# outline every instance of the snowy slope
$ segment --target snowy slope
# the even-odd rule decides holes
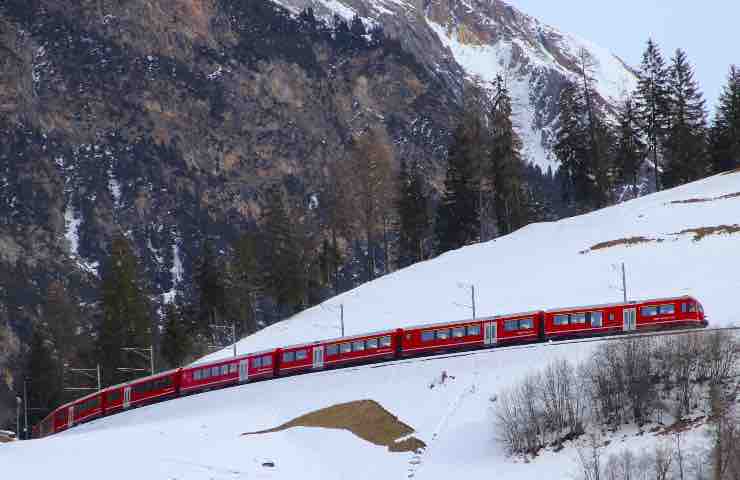
[[[345,330],[348,335],[416,324],[467,318],[471,312],[455,304],[469,304],[469,290],[460,283],[476,285],[478,316],[617,301],[622,298],[615,264],[626,263],[629,298],[637,299],[686,294],[696,295],[702,302],[712,324],[725,325],[740,323],[740,314],[730,301],[740,286],[740,235],[709,235],[697,242],[691,233],[673,235],[688,229],[740,224],[740,195],[723,199],[717,197],[740,193],[740,172],[718,176],[630,201],[596,212],[555,222],[530,225],[506,237],[460,249],[370,282],[238,342],[238,351],[242,353],[340,336],[339,305],[344,304]],[[580,253],[599,243],[641,236],[655,241],[630,246],[620,245],[587,253]],[[211,359],[232,354],[228,349],[205,358]],[[710,201],[686,203],[671,203],[699,199],[715,199]]]
[[[218,479],[258,478],[357,479],[384,477],[442,480],[462,471],[471,479],[488,479],[493,471],[501,478],[575,478],[575,452],[570,445],[558,454],[548,450],[529,463],[508,458],[496,440],[491,399],[523,377],[555,359],[564,358],[577,362],[587,357],[596,343],[553,343],[400,361],[279,379],[188,397],[106,418],[47,439],[0,446],[0,465],[7,477],[94,479],[105,469],[107,478]],[[612,287],[617,282],[611,264],[626,261],[631,298],[689,293],[700,297],[713,324],[726,325],[740,321],[734,302],[739,285],[740,249],[739,234],[708,235],[698,241],[683,230],[736,224],[740,217],[740,173],[722,175],[586,215],[547,224],[533,225],[498,240],[455,251],[372,282],[329,302],[332,306],[344,302],[349,333],[466,316],[454,302],[466,302],[466,291],[456,286],[459,281],[473,282],[477,286],[479,311],[483,314],[618,300],[622,295]],[[299,427],[271,434],[244,436],[240,434],[275,427],[302,414],[343,402],[372,398],[415,431],[414,436],[428,444],[423,453],[392,453],[342,430]],[[326,307],[312,309],[239,342],[240,352],[336,335],[338,314]],[[616,453],[629,445],[637,454],[664,440],[651,434],[613,438],[606,453]],[[619,245],[581,254],[597,243],[639,236],[657,240],[632,246]],[[701,428],[685,435],[686,451],[692,451],[706,440]]]

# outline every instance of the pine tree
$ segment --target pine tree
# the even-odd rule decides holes
[[[693,70],[682,50],[678,49],[673,59],[669,72],[669,96],[668,131],[664,145],[666,157],[665,182],[669,187],[683,184],[700,178],[706,175],[709,169],[706,147],[707,134],[705,102],[694,78]]]
[[[96,345],[96,355],[102,370],[103,384],[110,385],[130,376],[117,374],[117,369],[127,367],[146,368],[150,366],[133,355],[126,355],[121,349],[125,347],[134,347],[145,348],[151,345],[152,332],[149,305],[140,284],[137,261],[126,238],[119,236],[112,240],[110,255],[103,275],[102,286],[102,300],[103,318],[98,333]]]
[[[711,155],[713,171],[718,172],[731,170],[740,167],[740,69],[734,65],[730,67],[727,83],[724,87],[719,100],[719,104],[714,118],[711,130]]]
[[[165,308],[165,323],[159,350],[162,358],[167,365],[171,368],[182,366],[192,351],[192,341],[187,328],[177,305],[170,303]]]
[[[247,233],[239,237],[234,246],[234,254],[228,270],[226,291],[231,314],[237,321],[237,330],[238,336],[248,335],[258,330],[256,314],[256,295],[260,288],[260,266],[257,254],[258,237],[252,233]]]
[[[646,146],[643,140],[639,124],[635,101],[632,97],[627,97],[620,106],[618,113],[618,123],[615,134],[616,139],[615,150],[616,173],[620,182],[624,185],[631,185],[633,198],[638,195],[638,178],[641,166],[644,160],[646,152]]]
[[[419,166],[416,162],[411,166],[411,171],[407,169],[406,161],[402,160],[399,175],[400,194],[397,207],[400,221],[399,242],[399,266],[402,268],[424,260],[424,239],[429,226],[428,203]]]
[[[194,281],[198,291],[198,303],[197,326],[200,333],[209,336],[214,335],[211,325],[222,325],[223,322],[232,319],[226,319],[227,313],[225,279],[225,270],[223,264],[216,255],[215,247],[210,239],[206,238],[203,242],[202,250],[199,261],[195,268]]]
[[[448,163],[445,180],[445,190],[437,210],[435,232],[438,253],[443,253],[477,241],[480,233],[479,198],[479,184],[478,173],[480,169],[481,119],[468,112],[455,130],[448,152]]]
[[[638,80],[637,97],[638,110],[643,130],[654,167],[655,175],[655,187],[656,191],[660,190],[660,148],[667,128],[668,102],[668,71],[659,48],[650,38],[644,53]]]
[[[263,284],[266,291],[282,309],[291,314],[297,312],[302,305],[305,297],[305,286],[303,268],[301,261],[301,247],[298,243],[297,236],[292,221],[288,215],[282,190],[279,186],[274,186],[269,190],[264,220],[265,244],[265,265],[268,266],[263,273]]]
[[[513,128],[511,99],[508,91],[501,76],[497,76],[494,88],[490,126],[491,124],[490,174],[493,191],[494,208],[497,222],[499,235],[505,235],[524,225],[527,220],[525,201],[522,192],[523,182],[522,175],[521,142]]]
[[[560,163],[559,172],[563,182],[563,196],[566,203],[572,206],[583,203],[587,200],[589,187],[588,169],[587,165],[588,139],[586,130],[584,126],[584,109],[579,97],[577,87],[572,84],[567,84],[561,92],[559,99],[558,111],[560,127],[556,136],[556,140],[553,150]]]
[[[35,424],[59,404],[62,398],[62,371],[58,357],[54,356],[48,328],[42,325],[36,325],[33,331],[27,360],[24,371],[28,387],[29,422]]]
[[[63,284],[58,281],[52,281],[49,286],[44,304],[44,321],[48,326],[50,337],[57,355],[62,362],[71,362],[76,351],[81,342],[79,338],[79,323],[80,313],[78,308],[70,298]]]

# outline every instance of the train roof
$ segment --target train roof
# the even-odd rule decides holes
[[[565,307],[545,310],[545,312],[549,313],[565,311],[597,309],[598,308],[606,308],[624,306],[631,306],[652,303],[658,303],[686,299],[696,300],[694,296],[688,295],[680,295],[682,296],[657,298],[651,299],[629,301],[627,302],[616,302],[583,306]]]

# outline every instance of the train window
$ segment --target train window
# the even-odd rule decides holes
[[[688,304],[686,303],[681,303],[681,311],[682,313],[686,313],[688,310]]]
[[[352,349],[351,343],[343,343],[341,344],[340,345],[340,352],[344,354],[345,353],[349,353],[353,350]]]
[[[295,355],[296,361],[305,360],[307,357],[307,351],[302,349],[295,352]]]
[[[211,376],[210,373],[210,369],[208,368],[206,368],[202,370],[202,379],[207,379]]]
[[[465,328],[463,327],[456,327],[452,329],[452,337],[455,338],[461,338],[465,336]]]
[[[270,355],[266,355],[262,357],[262,365],[263,367],[267,367],[272,366],[272,358]]]
[[[389,336],[382,336],[380,340],[380,347],[390,347],[392,343],[391,341],[391,337]]]
[[[693,303],[689,303],[688,310],[689,308],[689,312],[696,312],[696,304],[692,302]]]
[[[230,373],[234,374],[235,373],[237,372],[238,368],[237,364],[230,364]]]
[[[221,375],[227,375],[229,372],[229,366],[227,365],[223,365],[221,368]]]
[[[555,315],[553,321],[554,325],[568,325],[569,323],[569,315]]]
[[[362,341],[358,341],[352,342],[352,351],[364,351],[365,349],[365,342],[361,340]]]
[[[602,322],[603,316],[602,312],[591,312],[590,315],[590,322],[592,327],[602,327]]]
[[[668,305],[663,305],[659,306],[659,314],[675,314],[675,305],[673,304],[666,304]]]
[[[516,320],[506,320],[504,326],[505,331],[514,331],[518,329],[518,321]]]
[[[366,341],[366,345],[367,349],[377,349],[378,347],[378,339],[376,338],[374,339],[369,339]]]
[[[195,370],[193,374],[193,379],[197,381],[201,379],[201,371],[199,370]]]
[[[113,402],[120,400],[120,391],[113,391],[108,393],[108,401]]]
[[[284,352],[282,356],[282,361],[285,362],[293,362],[295,359],[295,353],[293,352]]]
[[[219,376],[220,372],[220,368],[217,366],[211,368],[211,376]]]
[[[586,314],[584,313],[577,313],[571,315],[571,323],[574,324],[585,324],[586,322]]]
[[[338,354],[339,350],[339,346],[336,344],[331,344],[333,345],[328,345],[326,348],[326,352],[327,356],[333,356]]]
[[[449,338],[450,338],[450,329],[441,329],[443,330],[438,330],[436,331],[436,335],[437,339],[441,340],[445,340]]]
[[[481,332],[480,327],[479,325],[470,325],[466,327],[467,329],[467,336],[479,336]]]
[[[530,318],[525,319],[519,320],[519,329],[529,329],[533,328],[533,320]]]
[[[261,368],[262,364],[260,356],[252,359],[252,368],[255,369]]]
[[[641,315],[645,317],[649,317],[658,315],[658,310],[656,306],[652,306],[650,307],[642,307],[641,310]]]
[[[421,334],[421,341],[424,342],[429,342],[434,340],[435,336],[435,335],[434,331],[423,331]]]
[[[615,318],[615,314],[614,313],[610,313],[609,316],[609,321],[612,322],[613,322]]]

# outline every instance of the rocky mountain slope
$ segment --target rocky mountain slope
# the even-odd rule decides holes
[[[350,138],[367,127],[379,129],[396,157],[422,162],[431,185],[440,186],[445,164],[446,145],[466,78],[477,74],[490,81],[496,73],[505,73],[515,94],[517,120],[529,159],[543,167],[554,165],[548,155],[549,136],[555,127],[555,100],[566,80],[575,78],[574,54],[584,44],[598,63],[599,92],[606,108],[634,78],[618,60],[594,46],[546,26],[499,1],[419,0],[243,0],[65,0],[7,0],[0,4],[0,379],[0,402],[10,402],[11,369],[30,333],[30,322],[43,316],[42,299],[50,282],[61,279],[94,316],[98,281],[111,238],[121,232],[133,240],[151,291],[160,299],[188,286],[204,233],[224,244],[260,221],[267,185],[284,184],[297,211],[306,211],[310,202],[320,202],[329,164],[343,161]],[[368,26],[382,25],[387,38],[334,34],[332,15],[350,19],[357,13]],[[310,6],[323,24],[298,16]]]

